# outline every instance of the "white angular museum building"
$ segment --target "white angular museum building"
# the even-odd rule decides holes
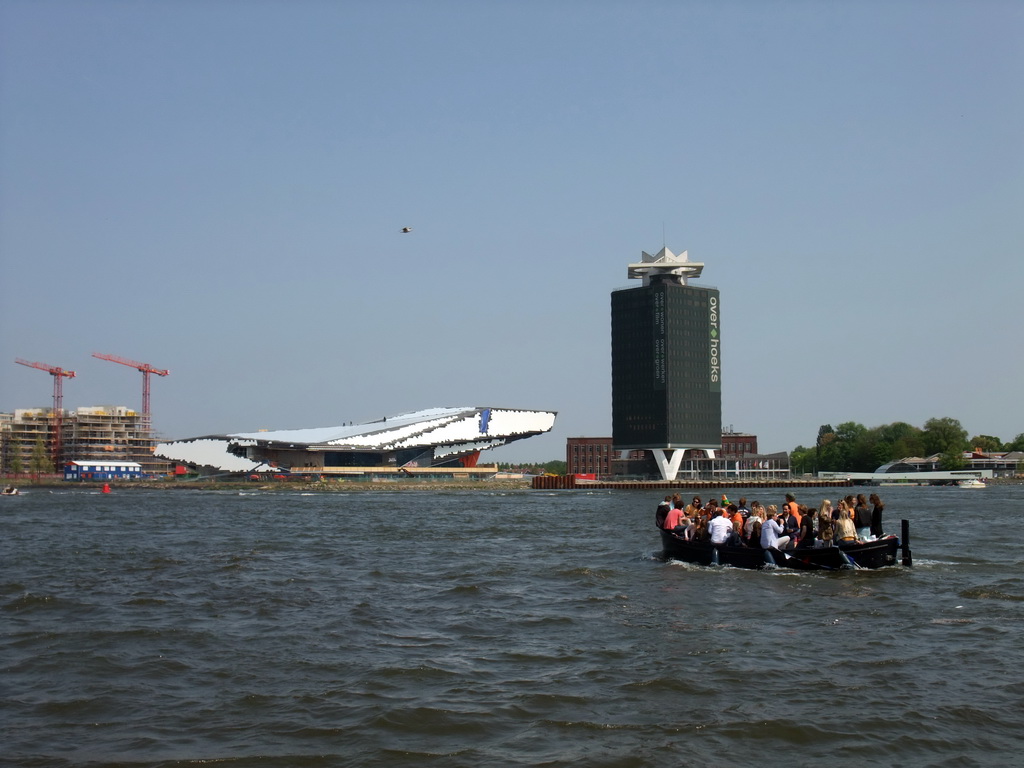
[[[225,472],[281,471],[295,473],[345,476],[372,473],[422,474],[441,469],[470,471],[477,466],[481,451],[551,431],[556,417],[556,412],[490,407],[443,407],[407,413],[370,422],[332,427],[208,435],[158,444],[155,452],[158,457],[196,467]]]

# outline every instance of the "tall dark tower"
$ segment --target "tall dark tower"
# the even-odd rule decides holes
[[[651,450],[666,480],[675,480],[686,449],[704,449],[711,458],[721,444],[721,394],[720,303],[718,289],[688,285],[687,280],[700,277],[704,263],[689,262],[686,251],[677,256],[664,247],[657,255],[642,254],[642,263],[629,264],[628,277],[643,279],[642,287],[618,290],[611,294],[612,326],[612,436],[615,450]]]

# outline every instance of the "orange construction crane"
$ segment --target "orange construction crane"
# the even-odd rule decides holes
[[[74,378],[77,373],[59,367],[37,362],[32,362],[20,358],[15,360],[16,363],[48,372],[54,378],[52,424],[53,435],[52,446],[52,455],[55,470],[61,471],[61,429],[63,409],[62,404],[63,397],[62,390],[62,384],[63,378]]]
[[[142,363],[114,355],[98,353],[93,353],[93,357],[114,362],[135,368],[143,373],[143,388],[142,407],[143,425],[146,432],[150,432],[151,424],[150,397],[150,373],[166,377],[170,371],[158,369],[146,363]]]

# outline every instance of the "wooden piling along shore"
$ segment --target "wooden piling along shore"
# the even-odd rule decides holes
[[[661,490],[682,489],[721,489],[744,488],[803,488],[826,487],[849,487],[853,484],[848,480],[749,480],[739,479],[730,482],[722,481],[683,480],[669,481],[660,480],[642,481],[602,481],[580,480],[571,475],[563,476],[537,476],[532,479],[532,488],[536,490]]]

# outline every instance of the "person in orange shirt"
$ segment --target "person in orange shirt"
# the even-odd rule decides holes
[[[742,537],[743,527],[745,520],[742,514],[735,504],[729,504],[727,508],[736,534]]]

